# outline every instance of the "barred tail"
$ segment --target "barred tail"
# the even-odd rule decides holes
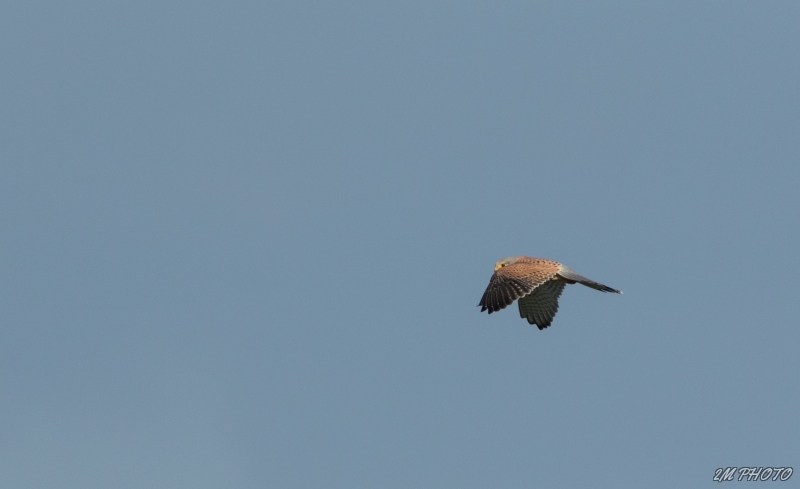
[[[567,267],[562,265],[562,269],[557,273],[563,278],[572,282],[576,282],[599,291],[621,294],[623,293],[621,291],[599,283],[591,280],[578,274]]]

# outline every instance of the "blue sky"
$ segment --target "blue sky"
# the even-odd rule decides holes
[[[732,466],[797,466],[800,449],[800,331],[797,325],[800,224],[800,7],[794,2],[545,3],[517,2],[155,2],[121,3],[5,2],[0,9],[0,420],[0,481],[4,487],[246,487],[349,488],[488,487],[699,487],[711,484],[715,468]],[[565,290],[554,326],[542,332],[519,318],[515,307],[489,316],[476,307],[498,259],[516,254],[550,258],[626,293],[620,297],[573,285]]]

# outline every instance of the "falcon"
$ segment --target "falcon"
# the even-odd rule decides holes
[[[558,310],[558,299],[566,285],[578,283],[602,292],[621,294],[621,291],[591,280],[578,274],[563,264],[545,259],[521,256],[506,258],[497,262],[489,284],[480,301],[481,312],[488,310],[489,314],[502,310],[517,300],[521,318],[526,318],[529,324],[535,325],[541,330],[550,326]]]

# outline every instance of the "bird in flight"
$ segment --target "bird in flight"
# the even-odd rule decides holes
[[[549,327],[558,310],[558,299],[566,285],[579,283],[599,291],[621,294],[621,291],[593,281],[578,274],[563,264],[545,259],[521,256],[506,258],[497,262],[489,284],[480,301],[481,312],[488,310],[489,314],[503,309],[517,300],[521,317],[526,318],[529,324],[535,324],[540,330]]]

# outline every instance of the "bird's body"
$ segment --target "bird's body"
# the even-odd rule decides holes
[[[540,330],[549,327],[558,309],[558,299],[566,285],[578,283],[600,291],[621,294],[621,291],[593,281],[576,273],[561,263],[545,259],[521,256],[501,259],[495,266],[495,271],[480,301],[481,312],[488,310],[489,314],[503,309],[517,300],[521,317],[526,318],[530,325],[536,324]]]

